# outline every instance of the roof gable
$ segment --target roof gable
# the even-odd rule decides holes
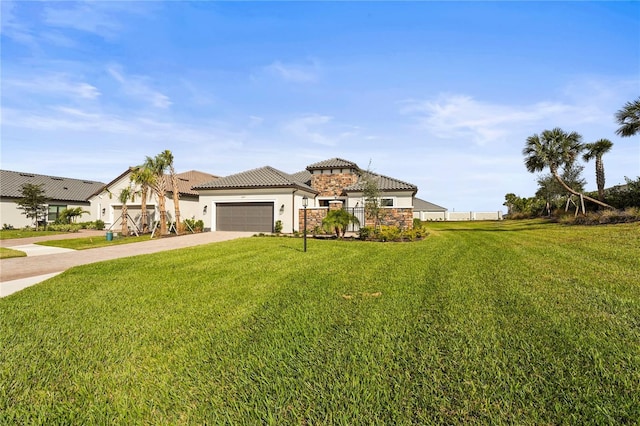
[[[321,170],[326,169],[347,168],[352,169],[359,170],[358,164],[339,158],[333,158],[315,163],[310,165],[306,167],[306,170]]]
[[[14,198],[22,198],[21,186],[27,183],[41,185],[46,198],[52,200],[67,201],[86,202],[95,192],[100,190],[105,185],[101,182],[77,179],[20,172],[0,170],[0,196]]]
[[[413,207],[414,205],[414,211],[441,211],[443,212],[449,210],[446,208],[421,199],[416,197],[415,199],[414,197]]]
[[[369,175],[377,184],[378,189],[382,191],[410,191],[417,192],[417,186],[394,178],[370,172],[361,172],[360,176],[357,182],[349,187],[344,188],[344,192],[359,192],[364,190],[365,186],[365,176]]]
[[[310,191],[316,192],[305,183],[301,181],[296,177],[269,166],[265,166],[231,175],[194,186],[194,190],[220,189],[235,189],[258,188],[281,187],[296,187]]]

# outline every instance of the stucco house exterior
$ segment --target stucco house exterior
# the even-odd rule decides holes
[[[329,209],[345,208],[359,217],[361,225],[368,224],[364,214],[364,176],[366,172],[355,163],[338,157],[308,165],[305,170],[291,174],[267,166],[242,172],[198,185],[193,188],[200,194],[200,205],[206,229],[214,231],[234,231],[273,232],[277,220],[281,221],[283,232],[300,232],[303,228],[303,196],[308,198],[307,217],[307,230],[319,225]],[[380,200],[383,210],[382,222],[386,224],[412,227],[413,199],[417,191],[417,186],[391,177],[371,173],[371,178],[375,180],[381,195]]]
[[[91,195],[88,200],[93,217],[103,220],[107,228],[115,228],[121,225],[122,204],[119,199],[121,190],[128,187],[137,192],[140,188],[131,182],[131,169],[127,169],[123,173]],[[202,215],[199,205],[199,194],[191,188],[201,183],[214,180],[219,177],[208,173],[193,170],[187,172],[176,174],[178,186],[181,219],[200,219]],[[169,175],[164,175],[166,182],[166,208],[168,222],[173,220],[175,207],[173,201],[173,193],[174,189]],[[150,227],[159,217],[158,201],[155,194],[150,190],[149,191],[146,207]],[[136,195],[133,201],[127,202],[128,214],[140,229],[141,207],[141,195]]]
[[[89,197],[105,185],[101,182],[23,172],[0,170],[0,223],[12,226],[16,229],[33,225],[33,220],[25,215],[15,202],[22,198],[21,190],[22,186],[27,183],[41,185],[47,200],[47,212],[46,222],[51,223],[57,219],[59,213],[66,208],[70,209],[79,207],[91,213],[81,215],[79,221],[93,221],[98,219],[90,209]]]

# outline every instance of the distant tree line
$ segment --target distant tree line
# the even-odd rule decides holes
[[[626,185],[621,185],[606,189],[603,156],[612,149],[613,143],[607,139],[601,139],[591,143],[583,143],[581,135],[576,132],[566,132],[560,128],[554,128],[528,137],[523,150],[525,166],[530,173],[538,173],[549,169],[549,174],[538,176],[538,189],[533,197],[521,197],[513,193],[506,194],[504,204],[508,209],[508,213],[512,218],[523,217],[552,216],[556,211],[573,209],[584,214],[587,210],[602,209],[622,209],[630,207],[640,207],[640,177],[633,179],[625,176]],[[624,138],[640,134],[640,97],[634,101],[628,102],[614,115],[619,127],[616,133]],[[585,180],[581,177],[584,167],[576,162],[581,159],[588,162],[594,159],[597,188],[597,192],[584,192]]]

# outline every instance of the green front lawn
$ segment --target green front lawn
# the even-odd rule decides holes
[[[63,234],[67,232],[49,231],[41,231],[18,229],[8,230],[0,230],[0,240],[9,239],[25,238],[45,236]]]
[[[8,248],[0,247],[0,259],[10,258],[17,257],[25,257],[27,253],[17,250]]]
[[[569,227],[532,222],[430,223],[431,236],[416,243],[373,243],[308,240],[308,253],[303,253],[300,238],[252,238],[77,267],[50,280],[0,300],[0,424],[614,424],[634,424],[640,416],[640,226],[634,224],[593,227]]]
[[[94,248],[132,243],[144,241],[148,241],[151,237],[148,235],[121,237],[114,238],[111,242],[106,240],[106,235],[91,237],[85,237],[72,239],[58,240],[54,240],[38,242],[37,244],[41,245],[79,250],[89,249]]]

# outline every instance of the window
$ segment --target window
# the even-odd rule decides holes
[[[50,222],[55,222],[59,216],[60,212],[65,209],[66,209],[67,205],[49,205],[48,210],[48,217],[47,221]]]
[[[394,206],[394,202],[393,198],[381,198],[380,202],[380,206],[383,207],[392,207]]]

